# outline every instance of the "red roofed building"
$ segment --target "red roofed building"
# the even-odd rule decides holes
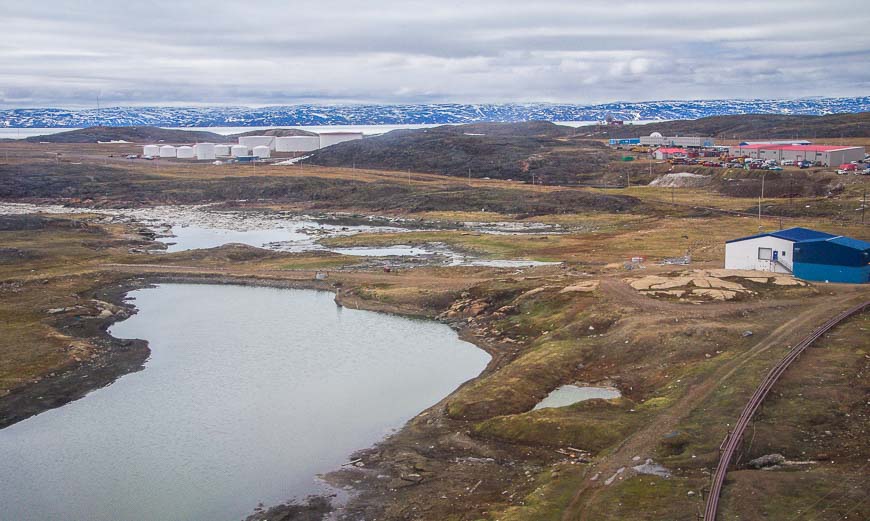
[[[833,166],[863,159],[865,155],[864,147],[789,144],[753,144],[749,145],[741,145],[729,147],[729,153],[733,156],[764,160],[774,159],[780,162],[786,160],[819,162],[824,166]]]
[[[675,157],[686,157],[687,153],[685,149],[681,148],[669,148],[663,147],[658,149],[654,153],[654,155],[657,160],[666,160]]]

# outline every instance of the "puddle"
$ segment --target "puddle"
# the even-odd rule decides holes
[[[555,408],[568,406],[580,402],[592,399],[613,399],[618,398],[622,395],[617,389],[608,387],[585,387],[573,385],[563,385],[553,391],[533,408],[533,410],[548,408]]]

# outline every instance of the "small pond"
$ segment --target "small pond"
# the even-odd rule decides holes
[[[594,387],[571,385],[564,385],[552,391],[552,392],[534,407],[534,410],[549,408],[553,408],[564,407],[576,403],[592,399],[612,399],[619,398],[621,395],[617,389],[608,387]]]

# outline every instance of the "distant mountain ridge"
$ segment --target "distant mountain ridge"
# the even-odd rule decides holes
[[[0,110],[0,127],[27,128],[79,128],[95,126],[151,126],[174,127],[385,125],[532,121],[595,121],[604,119],[608,114],[625,121],[698,119],[711,116],[744,114],[821,115],[864,112],[870,111],[870,96],[863,97],[813,98],[786,100],[712,100],[617,102],[595,105],[534,103],[520,104],[414,104],[392,105],[379,104],[274,106],[257,108],[241,107],[119,107],[73,110],[49,108],[11,109]]]

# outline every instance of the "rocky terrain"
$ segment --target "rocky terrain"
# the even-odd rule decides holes
[[[850,114],[804,115],[782,114],[730,115],[719,115],[690,120],[659,122],[637,125],[613,126],[598,126],[580,129],[581,134],[589,137],[628,138],[646,136],[655,131],[667,136],[690,135],[711,136],[723,139],[809,139],[861,137],[870,135],[870,111]]]
[[[870,111],[870,96],[837,98],[769,99],[672,100],[629,102],[615,102],[595,105],[536,103],[510,104],[406,104],[296,105],[253,108],[243,107],[114,107],[74,110],[54,108],[33,108],[0,110],[0,124],[9,127],[86,127],[94,125],[121,126],[145,125],[174,127],[372,125],[467,123],[478,122],[510,122],[535,120],[556,121],[601,121],[609,114],[618,119],[629,121],[694,119],[717,115],[738,114],[799,114],[816,115]]]

